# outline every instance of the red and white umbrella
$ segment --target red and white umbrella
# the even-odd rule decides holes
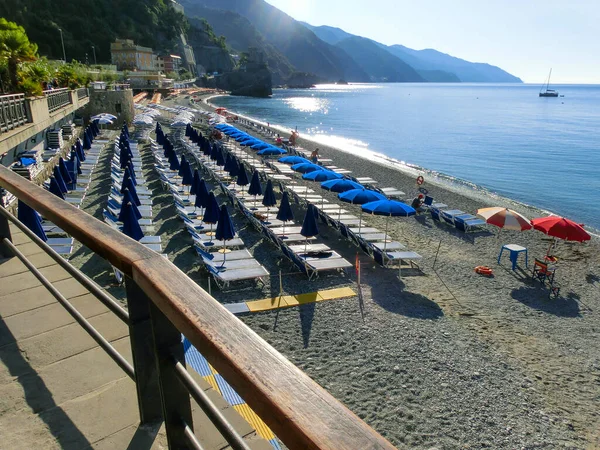
[[[510,230],[524,231],[532,228],[531,222],[527,218],[515,211],[507,208],[497,207],[481,208],[477,211],[477,215],[481,217],[489,224]]]

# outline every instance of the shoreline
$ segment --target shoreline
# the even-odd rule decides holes
[[[514,199],[491,190],[485,187],[464,179],[399,160],[379,152],[365,149],[363,154],[326,143],[321,142],[312,135],[298,137],[298,142],[304,149],[311,150],[317,147],[342,153],[374,163],[387,168],[391,167],[406,177],[411,177],[415,178],[420,175],[426,177],[426,182],[438,188],[452,192],[457,195],[465,196],[475,201],[483,202],[492,206],[499,206],[488,202],[495,202],[512,209],[522,208],[534,213],[539,217],[550,215],[562,216],[560,214],[543,208]],[[283,137],[293,128],[279,124],[269,125],[258,118],[231,111],[237,116],[278,133],[284,132]],[[227,94],[215,94],[202,99],[202,106],[209,106],[214,113],[216,106],[210,101],[215,98],[231,96]],[[595,238],[600,238],[600,229],[586,224],[586,231]]]

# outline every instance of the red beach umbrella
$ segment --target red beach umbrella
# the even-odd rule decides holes
[[[549,216],[547,217],[531,219],[531,223],[535,229],[553,237],[568,241],[584,242],[591,239],[591,236],[584,230],[582,225],[574,222],[568,219],[557,216]]]
[[[482,208],[477,211],[477,215],[481,217],[489,224],[502,228],[513,230],[522,231],[531,229],[532,227],[528,219],[515,211],[506,208],[498,207],[491,207],[489,208]]]

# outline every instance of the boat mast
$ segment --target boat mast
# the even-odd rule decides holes
[[[551,77],[552,69],[551,67],[549,74],[548,80],[546,88],[546,91],[548,91],[550,79]]]

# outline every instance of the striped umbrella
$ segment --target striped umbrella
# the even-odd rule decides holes
[[[481,217],[489,224],[510,230],[522,231],[531,229],[532,227],[530,220],[517,212],[507,208],[497,207],[481,208],[477,211],[477,215]]]

